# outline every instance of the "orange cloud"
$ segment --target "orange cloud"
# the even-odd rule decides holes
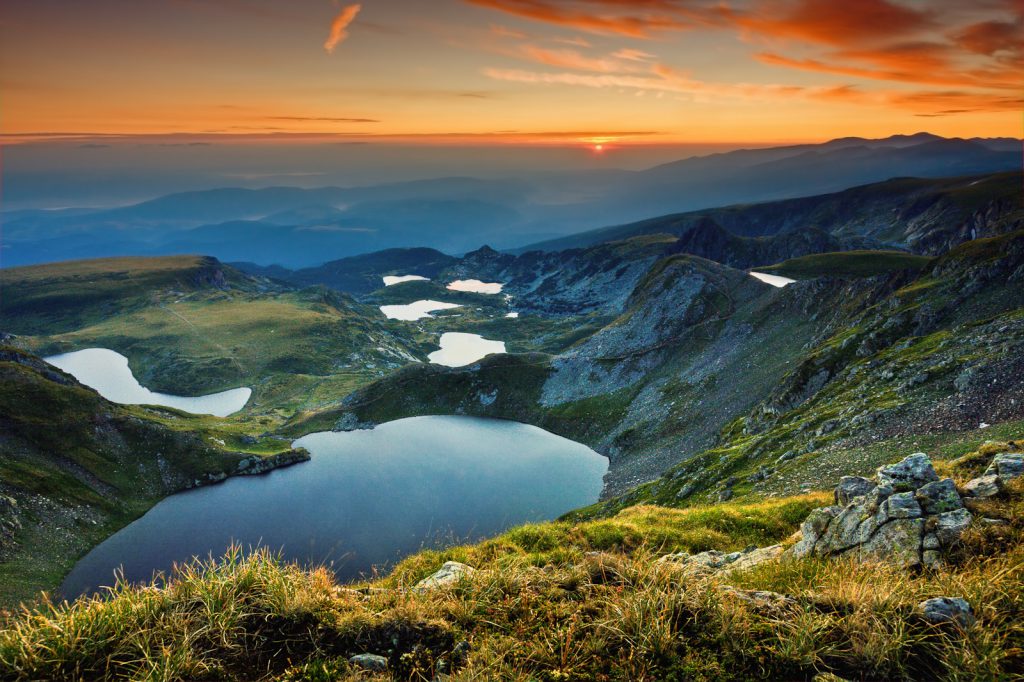
[[[1020,17],[1014,22],[994,21],[980,22],[967,26],[956,32],[951,36],[954,41],[964,49],[972,53],[991,56],[1001,52],[1018,53],[1022,50],[1022,34],[1024,34],[1024,19]]]
[[[655,59],[655,55],[636,49],[626,48],[622,48],[611,55],[612,57],[632,61],[646,62]]]
[[[532,61],[558,68],[607,73],[616,73],[634,71],[638,68],[636,64],[612,58],[596,58],[588,57],[575,50],[567,49],[548,49],[534,45],[528,44],[520,47],[521,54]]]
[[[763,36],[801,39],[816,43],[842,46],[872,43],[889,38],[906,36],[932,27],[936,24],[930,12],[916,10],[884,0],[860,0],[845,2],[830,0],[799,0],[796,4],[771,0],[758,6],[755,10],[735,14],[736,24]]]
[[[468,3],[504,12],[519,17],[558,25],[596,34],[629,36],[635,38],[649,38],[654,33],[691,28],[702,23],[700,19],[701,13],[686,9],[683,4],[669,0],[573,0],[559,2],[555,0],[466,0]]]
[[[355,19],[361,9],[360,3],[344,6],[332,22],[329,36],[324,44],[325,51],[329,54],[333,53],[336,46],[345,40],[348,36],[347,28]]]

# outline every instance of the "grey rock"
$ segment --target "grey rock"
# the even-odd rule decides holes
[[[796,452],[792,450],[789,450],[777,458],[776,463],[779,464],[794,459],[796,456]]]
[[[1024,474],[1024,454],[1014,453],[997,454],[984,473],[984,475],[996,475],[1002,487],[1014,479]]]
[[[349,658],[349,663],[363,669],[376,672],[382,672],[388,670],[388,659],[382,656],[373,654],[358,654]]]
[[[955,623],[963,627],[969,627],[976,622],[971,605],[965,600],[961,598],[945,597],[937,597],[921,601],[915,609],[929,622],[935,624]]]
[[[864,504],[867,512],[873,514],[877,512],[889,497],[893,494],[893,490],[890,486],[884,485],[879,485],[864,496]]]
[[[916,498],[925,514],[932,515],[939,514],[962,508],[963,504],[955,484],[951,479],[947,478],[924,485],[916,491]]]
[[[677,493],[676,496],[677,499],[681,499],[690,496],[695,490],[695,485],[691,483],[688,483],[681,488]]]
[[[967,509],[962,508],[956,510],[947,512],[937,515],[936,519],[937,523],[934,532],[942,546],[948,546],[956,542],[971,523],[972,515]]]
[[[690,575],[709,575],[748,569],[766,562],[778,560],[785,551],[781,544],[763,548],[749,547],[742,552],[723,553],[717,550],[711,550],[691,555],[685,552],[665,555],[658,559],[658,563],[670,565]]]
[[[903,519],[918,518],[922,516],[922,510],[913,491],[892,494],[881,504],[876,516],[877,524],[882,525],[894,519]]]
[[[865,542],[859,548],[859,552],[862,557],[887,560],[907,569],[922,564],[921,547],[924,525],[923,519],[895,519],[882,526]]]
[[[724,502],[730,500],[733,496],[733,491],[730,489],[726,489],[718,492],[718,502]]]
[[[792,547],[792,556],[796,558],[802,558],[813,554],[819,540],[833,520],[841,510],[837,507],[825,507],[812,510],[801,526],[801,539]]]
[[[979,499],[985,499],[996,496],[1000,492],[1001,488],[998,476],[994,475],[983,475],[983,476],[973,479],[963,486],[964,492],[967,496]]]
[[[897,492],[915,490],[928,483],[939,480],[930,459],[925,453],[915,453],[894,464],[879,468],[877,474],[879,484],[891,486]]]
[[[450,586],[455,584],[464,579],[469,578],[477,571],[474,568],[462,563],[453,561],[447,561],[438,571],[417,583],[413,590],[419,592],[424,592]]]
[[[843,476],[834,491],[834,500],[837,505],[844,506],[853,501],[855,497],[860,497],[865,495],[875,488],[875,484],[868,479],[856,476]]]

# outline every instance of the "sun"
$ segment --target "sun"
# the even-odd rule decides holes
[[[599,143],[600,144],[594,144],[592,149],[596,152],[600,153],[604,151],[604,145]]]

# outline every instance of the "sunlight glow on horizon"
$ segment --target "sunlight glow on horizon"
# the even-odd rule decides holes
[[[127,143],[161,138],[232,143],[358,142],[451,145],[587,145],[597,154],[615,146],[702,143],[800,143],[846,136],[879,137],[927,130],[946,137],[1021,136],[1023,48],[1014,28],[1024,24],[1024,6],[1014,0],[996,0],[981,7],[919,9],[905,0],[872,0],[844,5],[813,0],[782,0],[770,6],[751,0],[731,0],[726,14],[718,2],[660,2],[658,17],[625,0],[572,0],[572,13],[553,0],[440,0],[427,6],[407,0],[381,0],[365,4],[249,2],[244,11],[230,3],[125,3],[112,0],[70,4],[53,13],[51,0],[8,3],[0,12],[0,57],[7,66],[0,79],[6,100],[0,142],[18,144],[60,139]]]

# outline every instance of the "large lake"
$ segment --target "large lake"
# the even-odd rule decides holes
[[[488,537],[520,523],[550,519],[597,500],[609,462],[585,446],[534,427],[514,422],[466,417],[437,416],[403,419],[363,431],[314,433],[295,442],[313,455],[309,462],[257,476],[232,478],[220,484],[176,494],[158,503],[149,512],[105,541],[78,562],[66,579],[62,591],[70,597],[111,584],[114,570],[121,565],[128,580],[140,581],[194,556],[220,555],[233,540],[245,546],[263,545],[282,552],[285,558],[311,564],[330,564],[341,580],[354,579],[425,547],[435,547]]]

